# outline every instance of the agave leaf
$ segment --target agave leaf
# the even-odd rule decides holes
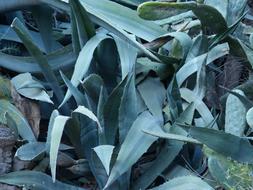
[[[8,127],[12,130],[13,136],[14,134],[16,141],[19,137],[19,134],[17,124],[14,119],[10,116],[8,112],[6,112],[4,116],[5,119],[6,117],[6,123]]]
[[[167,90],[167,98],[170,111],[172,118],[173,123],[179,116],[182,113],[183,109],[182,105],[182,101],[178,85],[176,77],[173,77],[172,81],[171,81]]]
[[[51,134],[50,136],[51,136],[49,156],[50,156],[50,165],[53,182],[55,182],[56,178],[56,169],[58,153],[61,140],[63,133],[64,128],[66,123],[70,118],[70,117],[63,116],[59,115],[60,116],[56,116],[53,123]]]
[[[167,32],[153,22],[145,21],[138,17],[137,13],[133,10],[111,1],[105,0],[100,1],[98,2],[91,0],[81,0],[81,3],[91,15],[96,16],[94,15],[99,15],[98,18],[107,22],[108,20],[113,25],[117,25],[117,27],[125,30],[139,37],[148,41],[150,41],[156,38],[161,35],[166,33]],[[108,28],[102,25],[101,26],[109,30]],[[100,26],[99,21],[98,20],[97,22]]]
[[[51,145],[52,130],[55,122],[55,118],[60,115],[58,111],[56,110],[54,110],[51,114],[48,126],[47,137],[45,146],[47,154],[51,153],[50,152],[50,145],[51,147],[50,143]]]
[[[247,139],[238,137],[231,134],[225,133],[225,132],[207,128],[194,127],[190,127],[188,132],[191,136],[207,146],[218,153],[219,153],[226,157],[229,157],[239,162],[252,164],[252,158],[253,154],[252,149],[253,151],[253,146],[251,145]],[[226,148],[229,147],[231,148]]]
[[[228,6],[227,13],[228,11],[227,16],[227,21],[228,25],[231,25],[236,22],[243,13],[244,12],[247,5],[247,0],[236,0],[232,1],[229,1]]]
[[[197,57],[208,52],[208,47],[209,49],[208,44],[209,44],[207,36],[205,35],[199,34],[201,35],[199,35],[195,38],[194,39],[194,40],[190,49],[188,53],[185,61],[186,63],[195,58],[196,57]]]
[[[163,122],[163,115],[162,110],[165,100],[166,95],[166,91],[164,85],[160,82],[158,78],[147,78],[145,81],[138,85],[138,90],[140,93],[140,94],[148,108],[155,118],[162,124]]]
[[[87,11],[89,9],[93,11],[94,11],[93,16],[97,18],[97,20],[101,20],[100,21],[99,25],[103,26],[105,28],[109,31],[113,33],[119,37],[123,40],[127,42],[138,49],[149,57],[157,61],[160,61],[159,58],[152,53],[148,50],[140,43],[133,39],[130,34],[125,31],[126,29],[128,32],[128,29],[119,27],[119,23],[118,22],[116,23],[113,22],[113,18],[108,18],[105,16],[105,12],[96,11],[93,7],[90,9],[89,4],[88,6],[89,3],[93,4],[96,2],[92,1],[88,0],[89,1],[82,1]],[[107,0],[102,0],[104,4],[103,4],[102,8],[106,7],[106,4],[113,3],[115,3]],[[110,16],[112,16],[112,12],[114,12],[113,10],[117,10],[115,9],[117,5],[117,3],[111,11],[110,9],[109,17]],[[92,6],[95,6],[98,8],[102,5],[100,3]],[[117,16],[120,15],[117,11]],[[133,31],[133,34],[135,34],[135,31]]]
[[[36,80],[34,80],[34,79],[30,73],[22,73],[24,74],[20,74],[11,79],[11,81],[18,93],[28,98],[41,101],[46,102],[53,104],[49,96],[46,92],[43,86]]]
[[[88,41],[82,49],[80,53],[76,62],[73,74],[71,80],[71,84],[72,82],[73,86],[77,87],[87,72],[90,66],[93,56],[93,54],[99,43],[104,40],[110,37],[103,33],[98,33]],[[70,90],[68,90],[60,106],[61,106],[67,102],[71,96]]]
[[[74,53],[78,56],[78,55],[81,50],[81,48],[78,34],[77,25],[77,24],[74,11],[73,8],[70,11],[70,15],[71,31],[72,45]]]
[[[3,114],[6,112],[8,112],[8,114],[13,121],[15,122],[17,129],[18,132],[21,137],[26,140],[30,142],[32,142],[36,141],[36,138],[34,134],[27,121],[17,108],[9,102],[5,100],[1,99],[3,100],[0,100],[0,113]],[[0,118],[2,118],[2,120],[4,116],[2,115]],[[5,124],[5,121],[1,121],[4,122]]]
[[[173,11],[173,9],[177,9],[187,11],[191,10],[198,18],[201,22],[202,27],[204,31],[209,30],[213,31],[216,33],[220,33],[224,32],[227,28],[227,24],[221,13],[216,9],[210,6],[202,4],[198,4],[194,2],[182,2],[178,3],[172,2],[147,2],[140,5],[137,10],[141,18],[147,19],[150,20],[156,20],[163,19],[167,17],[171,16],[171,11]]]
[[[119,123],[119,140],[121,144],[124,140],[129,130],[133,123],[136,119],[139,112],[138,107],[138,103],[136,90],[135,83],[135,78],[134,74],[130,74],[132,75],[129,75],[126,85],[125,85],[123,93],[121,99],[121,103],[120,103],[118,119]]]
[[[176,142],[167,141],[163,147],[162,148],[161,152],[157,155],[157,159],[155,159],[154,163],[146,170],[144,174],[139,177],[133,184],[132,186],[133,190],[146,189],[158,176],[162,174],[162,173],[173,161],[179,153],[182,148],[183,144],[182,142]]]
[[[123,174],[129,170],[132,166],[147,150],[151,145],[153,142],[157,140],[157,138],[155,137],[150,136],[143,133],[142,130],[147,129],[156,129],[160,128],[160,127],[156,120],[150,113],[146,111],[139,115],[133,124],[128,133],[121,147],[116,160],[115,164],[114,164],[110,174],[109,178],[105,187],[104,186],[105,190],[108,187],[117,179]]]
[[[88,76],[87,76],[81,83],[85,93],[87,94],[88,102],[93,111],[96,112],[97,106],[97,105],[99,101],[100,92],[102,87],[104,88],[104,82],[102,78],[98,75],[96,74],[92,74]]]
[[[85,98],[84,94],[81,93],[77,88],[78,87],[73,86],[73,85],[65,75],[60,71],[61,76],[64,82],[70,91],[71,93],[74,97],[77,104],[78,105],[86,106],[87,104],[87,102]]]
[[[96,60],[97,64],[96,65],[96,69],[99,75],[102,77],[108,92],[110,94],[113,89],[117,86],[119,74],[119,58],[117,48],[115,43],[113,39],[106,39],[100,43],[96,51]]]
[[[40,156],[45,153],[45,143],[41,142],[30,142],[18,148],[15,154],[15,156],[19,158],[21,160],[28,161],[30,161],[34,160]]]
[[[22,41],[11,27],[7,25],[4,25],[0,24],[0,39],[11,41],[22,43]],[[31,30],[29,30],[29,32],[33,41],[36,45],[41,51],[46,52],[46,50],[44,46],[43,41],[39,33]],[[59,42],[53,41],[52,47],[56,50],[57,49],[62,48],[62,46]]]
[[[24,44],[33,57],[35,58],[42,71],[44,76],[49,83],[57,98],[58,103],[60,103],[62,100],[64,96],[62,91],[58,83],[57,79],[49,65],[46,58],[44,57],[42,53],[34,43],[33,43],[31,38],[27,30],[23,24],[17,19],[19,18],[15,18],[11,26],[22,40]],[[65,110],[66,113],[68,111],[66,107]]]
[[[119,125],[119,116],[121,100],[122,96],[124,92],[124,88],[127,82],[127,77],[122,81],[118,85],[113,91],[105,103],[103,111],[104,125],[105,134],[107,142],[107,144],[112,145],[114,145],[116,135]]]
[[[104,131],[103,130],[98,119],[90,110],[83,106],[77,106],[79,107],[72,112],[77,113],[78,113],[82,114],[86,116],[97,123],[98,129],[100,133]]]
[[[108,176],[109,176],[110,170],[110,164],[113,151],[114,147],[115,146],[107,145],[100,145],[102,146],[98,146],[94,148],[94,150],[101,161],[105,169]]]
[[[247,123],[252,129],[253,127],[253,108],[251,108],[247,111],[246,118]]]
[[[186,88],[181,88],[180,91],[181,97],[189,103],[194,103],[194,106],[195,108],[201,116],[207,126],[209,124],[214,120],[214,118],[207,106],[204,103],[194,92]],[[218,129],[218,127],[216,123],[214,123],[214,128]]]
[[[175,39],[179,42],[181,47],[182,47],[183,51],[183,54],[181,58],[185,58],[192,44],[192,41],[189,35],[183,32],[172,32],[167,34],[166,34],[159,37],[153,41],[151,43],[155,41],[161,41],[162,39],[163,43],[165,43],[170,40],[174,38]]]
[[[21,73],[27,72],[34,73],[41,73],[42,71],[40,67],[34,59],[33,57],[22,57],[14,56],[6,54],[0,52],[0,58],[1,56],[0,62],[0,66],[9,70]],[[53,70],[55,71],[61,69],[61,70],[65,70],[71,68],[74,64],[76,60],[76,57],[72,51],[71,46],[67,46],[63,48],[49,54],[50,55],[45,55],[45,56],[48,61],[48,63],[52,69]]]
[[[183,136],[184,135],[179,135],[170,133],[166,133],[161,131],[159,132],[155,131],[151,131],[143,130],[143,132],[149,135],[165,139],[174,140],[185,142],[196,144],[203,144],[198,141],[192,138]]]
[[[162,190],[166,189],[175,190],[190,190],[194,189],[203,190],[214,190],[211,186],[202,180],[201,178],[193,176],[183,176],[181,177],[177,177],[157,187],[150,189],[153,190]]]
[[[161,80],[163,80],[171,76],[174,71],[174,69],[173,65],[169,64],[165,64],[152,61],[150,59],[146,58],[138,58],[137,60],[136,69],[136,73],[137,75],[141,73],[149,73],[150,70],[154,71],[158,75]]]
[[[115,35],[113,35],[113,37],[117,46],[118,51],[120,58],[122,80],[126,77],[128,73],[132,71],[135,65],[135,64],[137,57],[137,49],[133,47],[128,43],[127,43]],[[131,37],[135,38],[134,36]]]
[[[104,187],[103,186],[103,174],[101,177],[100,173],[104,171],[105,175],[106,173],[100,161],[98,164],[97,160],[94,160],[93,155],[95,153],[93,149],[94,148],[99,145],[99,140],[98,127],[96,123],[85,115],[78,112],[72,112],[72,117],[76,123],[77,123],[80,128],[80,132],[79,133],[80,137],[81,147],[78,148],[81,149],[82,153],[84,153],[86,158],[87,158],[90,169],[90,170],[96,179],[97,182],[100,188]],[[102,170],[100,169],[103,168]]]
[[[246,126],[246,115],[247,111],[245,107],[241,101],[237,97],[232,94],[229,94],[229,95],[226,102],[225,119],[225,132],[230,133],[237,136],[243,136]],[[234,90],[232,90],[242,96],[246,96],[245,95],[242,90],[236,89]]]
[[[5,183],[11,185],[16,185],[20,187],[22,187],[33,190],[61,190],[65,189],[74,190],[85,190],[83,187],[81,188],[62,183],[63,182],[57,181],[53,182],[50,176],[47,175],[41,172],[35,171],[16,171],[18,172],[13,172],[6,174],[0,176],[0,181],[1,183]]]
[[[40,6],[35,6],[31,9],[33,17],[35,20],[38,26],[39,31],[46,51],[46,53],[48,53],[54,50],[56,50],[54,46],[53,48],[53,42],[55,41],[52,34],[53,32],[53,25],[52,21],[53,17],[53,10],[52,8],[47,6],[42,5]]]
[[[196,57],[190,60],[181,67],[177,73],[176,76],[178,82],[178,86],[181,86],[186,79],[191,75],[198,70],[198,66],[197,65],[202,63],[206,58],[206,65],[210,64],[210,63],[219,58],[229,53],[229,47],[227,43],[225,43],[216,46],[209,51],[209,52]],[[207,55],[207,58],[206,57]]]
[[[85,9],[81,5],[79,0],[70,0],[69,3],[74,16],[78,34],[80,46],[82,48],[88,40],[94,36],[95,36],[96,32],[93,24],[90,20]]]

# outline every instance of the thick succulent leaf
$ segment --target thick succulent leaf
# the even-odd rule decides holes
[[[71,79],[71,83],[76,87],[80,84],[80,82],[84,77],[88,70],[92,61],[93,55],[95,50],[101,41],[102,41],[110,37],[103,33],[98,33],[88,41],[82,49],[80,53],[76,62],[73,74]],[[67,102],[71,96],[70,90],[68,90],[65,96],[63,102],[62,100],[61,106]]]
[[[157,25],[155,23],[143,20],[142,19],[138,17],[137,13],[133,10],[111,1],[105,0],[99,1],[99,2],[91,0],[81,0],[81,3],[91,15],[96,16],[100,19],[105,21],[109,21],[112,25],[116,25],[118,28],[123,29],[139,37],[148,41],[150,41],[156,38],[161,35],[166,33],[167,32]],[[111,30],[107,27],[100,25],[102,26],[108,30]],[[97,24],[99,24],[99,21],[97,21]]]
[[[239,162],[252,164],[253,163],[252,159],[253,153],[253,147],[249,142],[247,139],[238,137],[231,134],[225,133],[225,132],[207,128],[194,127],[190,127],[188,132],[191,136],[207,146],[218,153],[219,153],[225,156],[225,157],[229,157]]]
[[[32,57],[24,57],[14,56],[6,54],[0,52],[0,58],[1,56],[0,62],[0,66],[9,70],[21,73],[27,72],[34,73],[41,73],[42,71],[36,60]],[[71,68],[74,64],[76,60],[76,57],[71,48],[71,46],[67,46],[63,48],[49,54],[45,56],[48,61],[48,63],[52,69],[52,70],[56,71],[60,69],[65,70]]]
[[[209,51],[209,52],[196,57],[192,59],[188,59],[190,60],[182,66],[177,73],[176,76],[178,82],[178,86],[181,86],[183,83],[187,78],[198,70],[198,65],[202,63],[207,59],[206,62],[206,65],[210,64],[210,63],[219,58],[229,53],[229,47],[227,43],[225,43],[216,46]],[[207,58],[206,57],[207,55]]]
[[[78,112],[73,112],[72,115],[73,120],[75,121],[80,129],[79,136],[80,134],[81,147],[79,147],[80,151],[85,154],[85,158],[87,158],[90,169],[90,170],[96,179],[97,182],[100,188],[102,188],[104,183],[104,177],[102,173],[102,180],[101,177],[101,171],[105,173],[106,175],[106,173],[100,161],[97,164],[97,160],[94,160],[93,156],[95,153],[93,149],[97,146],[99,146],[99,142],[98,127],[96,123],[85,115]],[[102,169],[102,170],[99,169],[103,168]]]
[[[247,123],[252,129],[253,127],[253,108],[251,108],[247,111],[246,118]]]
[[[20,111],[13,105],[9,102],[5,100],[0,100],[0,112],[2,116],[0,116],[1,119],[3,123],[7,123],[4,121],[3,120],[5,112],[8,112],[8,114],[13,121],[15,122],[19,135],[24,139],[30,142],[36,141],[36,138],[34,134],[27,121]]]
[[[120,65],[119,61],[119,57],[117,47],[113,39],[106,39],[100,43],[96,51],[96,69],[98,74],[102,77],[108,92],[110,94],[115,87],[117,86],[119,74],[119,65]]]
[[[182,112],[183,111],[181,95],[179,89],[176,77],[173,77],[173,78],[170,83],[167,90],[167,98],[169,107],[170,111],[169,109],[171,115],[173,123],[176,120]]]
[[[171,16],[171,11],[173,11],[173,9],[186,10],[184,11],[192,10],[193,12],[198,18],[201,22],[202,27],[204,31],[208,29],[215,32],[215,33],[219,33],[224,32],[227,28],[227,24],[225,20],[221,14],[218,10],[210,6],[202,4],[198,4],[194,2],[182,2],[178,3],[172,2],[148,2],[141,4],[138,8],[138,12],[141,18],[142,18],[150,20],[156,20],[163,19],[167,17]]]
[[[5,183],[11,185],[16,185],[20,187],[23,187],[27,189],[36,190],[61,190],[65,189],[74,190],[86,190],[83,188],[81,188],[62,183],[63,182],[57,181],[53,182],[50,176],[47,175],[41,172],[35,171],[16,171],[18,172],[13,172],[6,174],[0,176],[0,181],[1,183]]]
[[[159,131],[154,131],[150,130],[152,131],[143,130],[143,132],[149,135],[151,135],[157,137],[171,140],[175,140],[185,142],[197,144],[203,144],[198,141],[192,138],[183,136],[183,135],[174,134],[170,133],[166,133],[161,131],[157,132]]]
[[[37,158],[43,154],[44,154],[46,149],[45,144],[46,143],[40,142],[30,142],[18,148],[15,154],[15,156],[19,158],[21,160],[27,161],[31,161]]]
[[[133,165],[147,150],[151,145],[151,144],[157,140],[157,138],[146,134],[141,131],[147,129],[159,129],[160,127],[155,118],[147,111],[145,112],[144,112],[140,115],[138,117],[133,124],[122,145],[118,154],[115,164],[114,164],[105,188],[109,187],[109,186],[123,174],[129,170]]]
[[[74,53],[78,56],[78,55],[81,50],[81,49],[78,33],[77,24],[75,16],[75,10],[72,9],[74,8],[71,8],[70,13],[70,17],[71,29],[71,33],[72,45]]]
[[[69,3],[74,16],[77,29],[79,44],[81,48],[84,46],[87,41],[95,35],[96,35],[95,29],[93,24],[90,20],[86,11],[81,5],[79,0],[70,0]]]
[[[11,81],[18,93],[28,98],[45,102],[51,103],[54,104],[45,90],[42,84],[41,84],[36,80],[34,80],[34,79],[30,73],[25,73],[17,75],[13,78],[12,79]]]
[[[28,50],[31,55],[35,58],[42,71],[44,76],[49,83],[56,96],[58,103],[59,104],[62,100],[64,96],[62,91],[59,85],[56,77],[53,72],[53,71],[48,63],[47,59],[45,58],[43,54],[39,49],[33,42],[26,28],[25,27],[18,18],[15,18],[11,26],[15,31],[23,42],[25,46]]]
[[[51,114],[48,126],[47,136],[46,143],[45,147],[46,145],[46,151],[48,155],[50,151],[52,132],[52,131],[55,121],[56,117],[60,115],[58,111],[59,110],[54,110]]]
[[[22,43],[22,41],[11,27],[6,25],[1,25],[0,23],[0,33],[1,39],[11,41]],[[36,45],[41,51],[46,52],[43,41],[39,33],[31,30],[29,30],[29,32],[33,41]],[[62,46],[60,43],[59,43],[55,41],[54,40],[52,46],[55,50],[63,47]]]
[[[85,95],[80,92],[77,87],[75,87],[63,73],[63,72],[60,71],[60,74],[63,80],[73,96],[74,96],[75,100],[78,106],[79,105],[85,106],[87,105],[87,101],[86,100]]]
[[[127,82],[127,77],[122,81],[118,85],[113,91],[105,103],[103,111],[104,125],[105,134],[107,142],[107,144],[114,145],[115,139],[119,125],[119,116],[121,100],[124,90],[125,86]]]
[[[94,150],[101,161],[105,169],[108,176],[109,176],[110,170],[110,165],[111,159],[113,152],[114,146],[108,145],[100,145],[102,146],[98,146],[94,148]]]
[[[157,41],[163,41],[161,42],[165,43],[170,40],[174,38],[176,40],[180,43],[180,47],[181,46],[183,50],[183,55],[179,58],[185,58],[188,53],[189,50],[192,44],[192,42],[191,37],[187,34],[183,32],[173,32],[166,34],[159,37],[150,43],[154,42],[153,43]]]
[[[214,118],[212,114],[204,102],[200,99],[199,98],[194,92],[186,88],[181,88],[180,91],[181,97],[189,103],[194,103],[194,106],[195,108],[201,116],[207,126],[209,124],[214,120]],[[214,128],[218,129],[218,127],[216,123],[214,123]]]
[[[119,114],[118,118],[119,122],[119,138],[121,144],[124,140],[129,130],[133,123],[136,119],[139,113],[138,106],[137,94],[135,84],[135,75],[134,77],[132,73],[131,75],[129,75],[127,82],[124,88],[123,95],[122,93],[121,101],[119,109]]]
[[[43,5],[39,6],[35,6],[31,8],[32,14],[37,24],[43,43],[46,51],[46,54],[57,49],[54,47],[53,46],[53,42],[55,41],[52,34],[53,34],[53,21],[52,23],[53,17],[53,12],[54,10],[50,7]]]
[[[153,190],[162,190],[166,189],[173,190],[191,190],[195,189],[202,190],[215,190],[211,186],[200,178],[199,177],[191,176],[184,176],[182,177],[178,177],[171,180],[157,187],[150,189]]]
[[[58,115],[60,116],[56,116],[56,119],[55,117],[51,133],[50,152],[49,150],[50,161],[50,165],[52,177],[52,178],[55,183],[56,177],[56,169],[58,153],[61,141],[61,140],[66,122],[70,119],[70,117],[64,116]]]
[[[148,108],[153,115],[153,116],[157,118],[157,119],[162,125],[163,121],[163,115],[162,110],[165,100],[166,95],[166,91],[164,86],[158,78],[148,78],[140,84],[137,87],[140,94]]]
[[[78,113],[82,114],[86,116],[97,123],[98,129],[101,134],[103,131],[103,130],[98,119],[94,113],[85,107],[83,106],[77,106],[79,107],[72,112],[77,113]]]
[[[128,73],[132,71],[135,65],[135,64],[137,57],[137,49],[132,47],[132,46],[121,39],[115,35],[113,35],[113,37],[117,46],[118,52],[120,57],[121,71],[122,79],[124,79],[127,75]],[[134,39],[134,36],[133,37]]]
[[[92,108],[93,112],[96,112],[98,103],[99,102],[99,98],[102,86],[104,88],[104,92],[106,95],[105,85],[103,80],[99,75],[95,74],[91,74],[84,79],[81,84],[85,93],[87,94],[87,98],[90,106]]]
[[[187,63],[188,62],[196,57],[197,57],[208,52],[208,47],[209,49],[208,44],[208,39],[206,35],[200,35],[202,34],[198,35],[195,39],[194,37],[194,40],[187,55],[185,62]]]
[[[246,109],[242,102],[237,97],[232,94],[229,94],[229,95],[226,102],[225,119],[225,132],[230,133],[234,135],[242,137],[244,133],[246,126]],[[233,90],[233,91],[243,96],[245,96],[245,95],[242,90],[237,89]]]
[[[183,144],[182,142],[176,142],[166,141],[165,145],[163,146],[161,151],[157,156],[157,158],[151,166],[146,170],[144,174],[139,177],[133,184],[132,186],[133,190],[146,189],[158,176],[162,174],[162,173],[173,161],[179,153],[182,148]]]
[[[240,16],[241,18],[241,16],[245,10],[245,8],[247,5],[247,0],[236,0],[232,1],[229,1],[228,5],[227,14],[227,21],[228,25],[232,25]]]

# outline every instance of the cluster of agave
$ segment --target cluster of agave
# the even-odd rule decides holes
[[[252,16],[246,0],[223,1],[217,0],[168,2],[137,0],[72,0],[66,1],[56,0],[14,1],[0,2],[1,23],[0,28],[0,60],[1,72],[10,76],[0,78],[0,121],[12,129],[17,142],[15,156],[21,160],[33,163],[33,167],[26,170],[16,171],[0,176],[0,182],[30,189],[71,189],[75,190],[88,189],[122,190],[133,189],[190,189],[209,190],[221,187],[230,190],[253,189],[252,166],[253,148],[251,144],[253,123],[253,94],[251,73],[253,64],[253,53]],[[39,127],[40,134],[35,134],[35,130],[24,115],[14,105],[12,94],[15,89],[21,96],[39,103],[42,123]],[[42,128],[44,123],[48,124],[46,130]]]

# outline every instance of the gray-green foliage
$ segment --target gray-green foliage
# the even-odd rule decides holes
[[[0,91],[8,90],[8,97],[0,96],[0,121],[13,129],[15,136],[24,140],[17,150],[15,155],[20,159],[39,163],[35,171],[19,171],[0,176],[0,182],[32,189],[82,189],[88,185],[106,190],[151,189],[214,189],[218,186],[232,190],[252,187],[252,167],[253,147],[249,141],[253,124],[252,117],[252,78],[247,83],[247,88],[242,83],[239,90],[233,90],[226,86],[228,75],[232,75],[242,70],[225,71],[228,57],[239,58],[238,65],[251,71],[253,60],[252,39],[241,31],[251,28],[242,23],[244,17],[250,18],[245,9],[246,0],[228,1],[213,1],[169,2],[134,0],[69,0],[69,2],[57,0],[41,0],[37,1],[10,1],[6,4],[0,2],[0,11],[10,20],[16,17],[13,22],[0,26],[0,43],[7,41],[19,44],[17,51],[22,49],[24,56],[7,54],[8,46],[3,43],[3,50],[0,49],[0,67],[20,73],[11,80],[18,93],[30,99],[54,104],[41,104],[42,112],[52,116],[43,118],[48,124],[47,139],[36,139],[26,119],[12,103],[10,81],[0,84]],[[34,23],[27,23],[26,16],[18,14],[25,8],[33,15]],[[205,180],[204,175],[205,171],[211,172],[212,180]],[[175,167],[181,168],[187,176],[183,176]],[[60,14],[63,21],[57,20]],[[11,10],[13,14],[6,14]],[[15,50],[16,45],[10,47]],[[49,96],[50,91],[54,96]]]

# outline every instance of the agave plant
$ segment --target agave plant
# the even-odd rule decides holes
[[[12,103],[12,96],[0,93],[0,121],[14,130],[19,141],[15,155],[21,160],[35,163],[33,170],[16,171],[0,176],[0,182],[30,189],[137,189],[214,189],[218,187],[229,189],[243,189],[252,187],[252,146],[249,142],[252,124],[252,80],[249,76],[252,69],[252,46],[251,25],[246,24],[252,17],[248,14],[247,0],[228,1],[164,2],[133,0],[108,1],[76,0],[63,1],[57,0],[41,0],[37,1],[10,1],[0,8],[2,15],[6,18],[4,24],[0,26],[1,38],[0,66],[11,72],[11,80],[0,84],[1,91],[14,87],[18,93],[25,97],[39,102],[43,121],[48,124],[46,131],[37,138],[27,120]]]

